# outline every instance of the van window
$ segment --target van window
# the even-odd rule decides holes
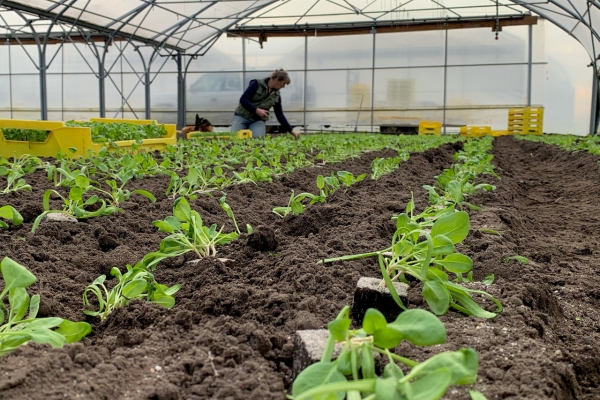
[[[222,82],[221,77],[209,74],[205,74],[198,79],[195,83],[191,85],[190,90],[192,92],[216,92],[221,90],[221,84]]]

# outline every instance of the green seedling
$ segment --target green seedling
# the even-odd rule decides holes
[[[0,157],[0,176],[6,177],[7,185],[0,193],[3,194],[24,190],[32,190],[31,186],[26,183],[24,176],[33,172],[37,169],[42,167],[43,165],[42,161],[37,157],[26,154],[18,158],[15,157],[12,163],[7,159]]]
[[[366,174],[361,174],[355,177],[353,174],[347,171],[338,171],[337,174],[340,180],[341,184],[342,184],[346,187],[349,187],[363,180],[366,176]]]
[[[406,161],[410,157],[408,152],[404,151],[399,151],[399,155],[395,157],[389,158],[377,158],[372,162],[371,167],[372,172],[371,177],[373,180],[377,180],[382,176],[386,175],[396,170],[401,162]]]
[[[33,142],[44,142],[47,138],[50,132],[46,130],[27,129],[11,128],[3,128],[0,130],[2,134],[6,140],[24,141]]]
[[[393,285],[393,281],[401,280],[405,274],[424,282],[422,293],[425,300],[432,311],[438,315],[444,315],[450,307],[469,315],[473,315],[483,318],[493,318],[496,314],[485,310],[472,299],[470,293],[482,294],[492,300],[497,305],[496,312],[500,312],[502,308],[500,302],[486,292],[469,289],[450,280],[449,273],[455,274],[457,282],[462,282],[462,275],[470,272],[473,265],[472,260],[467,256],[457,252],[455,246],[466,238],[470,228],[469,215],[463,211],[455,211],[451,208],[443,209],[428,219],[424,219],[422,214],[414,216],[414,200],[410,200],[406,208],[406,212],[399,215],[396,220],[396,231],[392,238],[392,245],[384,250],[356,255],[323,260],[324,263],[342,260],[349,260],[373,256],[377,256],[385,285],[396,302],[402,309],[406,309]]]
[[[97,316],[104,320],[114,309],[128,305],[133,299],[144,299],[161,305],[167,308],[172,308],[175,303],[173,295],[180,289],[181,285],[174,285],[170,287],[157,283],[154,279],[154,276],[139,263],[135,266],[126,265],[127,271],[124,275],[118,268],[114,267],[111,270],[111,275],[115,277],[118,281],[116,285],[109,291],[104,284],[106,276],[102,275],[94,280],[94,282],[85,288],[83,295],[84,313],[91,316]],[[98,304],[97,311],[91,310],[93,306],[89,299],[90,295],[94,296]]]
[[[143,139],[160,138],[167,134],[166,128],[162,125],[151,124],[147,125],[141,125],[126,123],[83,122],[78,122],[71,120],[66,122],[66,126],[81,127],[90,127],[91,131],[92,141],[96,143],[108,143],[109,145],[116,141],[134,140],[140,143]]]
[[[213,175],[210,168],[203,168],[198,166],[188,168],[188,173],[185,177],[181,177],[172,171],[167,171],[171,178],[169,185],[166,191],[166,195],[172,198],[183,196],[191,199],[195,199],[199,193],[207,193],[218,188],[218,185],[226,185],[230,183],[230,180],[224,176],[222,168],[218,167],[215,168],[216,171]]]
[[[529,260],[525,257],[519,255],[515,255],[515,256],[504,257],[503,262],[507,263],[511,260],[515,260],[524,265],[525,265],[529,264]]]
[[[392,350],[404,340],[419,346],[431,346],[444,343],[446,339],[446,330],[439,319],[427,311],[415,309],[403,312],[392,322],[388,323],[383,315],[375,309],[368,309],[362,322],[362,329],[350,330],[349,307],[345,306],[336,319],[328,324],[329,336],[326,346],[320,361],[310,366],[301,372],[292,385],[292,394],[289,398],[295,400],[324,399],[370,399],[422,399],[433,400],[441,398],[450,386],[459,385],[470,385],[475,383],[478,369],[478,358],[474,349],[461,349],[457,351],[440,353],[420,363],[396,354]],[[374,353],[378,353],[388,358],[389,362],[383,370],[382,376],[376,375]],[[340,344],[342,349],[336,360],[332,358],[335,342]],[[410,372],[406,373],[396,363],[402,364]]]
[[[153,203],[157,200],[154,195],[148,191],[142,189],[138,189],[131,191],[124,189],[124,184],[118,185],[115,180],[107,180],[105,183],[110,187],[111,191],[109,192],[100,190],[108,196],[111,205],[117,207],[122,203],[128,201],[133,194],[141,195],[141,196],[145,197]]]
[[[226,203],[226,195],[223,195],[219,200],[219,202],[222,208],[226,213],[232,220],[236,230],[237,234],[240,236],[241,232],[238,226],[232,209],[229,204]],[[246,229],[248,234],[251,234],[253,231],[252,227],[248,224],[246,224]]]
[[[87,177],[87,167],[83,166],[79,167],[75,162],[69,159],[62,159],[61,162],[60,167],[53,165],[49,165],[46,169],[47,176],[49,180],[53,181],[55,186],[70,187],[75,184],[75,179],[79,176]]]
[[[45,216],[52,213],[59,213],[71,216],[80,219],[85,219],[105,215],[111,215],[116,212],[122,210],[114,206],[107,206],[105,201],[100,199],[97,195],[93,195],[84,200],[84,195],[93,190],[98,190],[89,184],[92,182],[84,175],[78,175],[74,181],[74,186],[70,189],[68,197],[65,197],[55,190],[50,189],[45,192],[43,196],[43,206],[44,212],[37,217],[32,227],[32,233],[36,230]],[[63,210],[50,209],[50,197],[54,194],[61,198],[63,202]],[[84,208],[96,205],[98,202],[101,206],[95,211],[88,211]]]
[[[6,256],[0,263],[0,270],[4,283],[4,288],[0,294],[0,356],[5,354],[30,341],[40,344],[48,344],[54,347],[61,347],[68,343],[77,342],[91,332],[91,326],[85,322],[74,322],[57,317],[37,318],[40,301],[40,295],[36,294],[30,297],[25,289],[36,281],[35,276],[23,266]],[[4,299],[8,293],[8,308]]]
[[[179,256],[191,251],[195,253],[198,258],[202,258],[216,255],[217,251],[215,246],[226,244],[238,238],[237,232],[226,233],[222,233],[224,226],[217,230],[217,225],[213,224],[209,227],[203,225],[202,219],[198,212],[191,209],[189,204],[185,198],[180,198],[175,201],[173,209],[173,216],[169,216],[161,221],[154,221],[153,223],[160,231],[170,233],[167,237],[161,241],[159,251],[147,254],[141,262],[145,267],[150,269],[155,267],[157,263],[166,258]]]
[[[4,206],[0,207],[0,218],[10,220],[14,226],[20,225],[23,221],[21,214],[13,207],[9,205]],[[0,228],[6,229],[10,227],[5,221],[0,220]]]
[[[291,213],[295,215],[298,215],[302,213],[306,210],[306,206],[301,202],[306,198],[310,199],[309,205],[311,205],[317,202],[321,202],[325,199],[321,196],[314,195],[310,193],[301,193],[295,196],[293,190],[292,192],[287,206],[283,207],[277,207],[273,208],[273,214],[274,213],[282,218],[284,218]]]
[[[501,233],[500,233],[497,231],[492,229],[480,228],[478,230],[483,233],[494,235],[502,237]]]

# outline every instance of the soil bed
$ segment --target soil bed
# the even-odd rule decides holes
[[[183,257],[162,262],[154,273],[159,283],[183,285],[172,310],[139,301],[112,313],[104,322],[88,317],[94,331],[80,343],[59,349],[29,344],[0,359],[0,399],[267,399],[283,399],[291,381],[293,334],[298,329],[321,329],[351,300],[359,276],[380,276],[374,259],[317,266],[318,259],[387,248],[395,227],[389,217],[402,211],[413,190],[418,210],[428,203],[422,184],[433,184],[434,176],[451,165],[455,148],[447,144],[421,154],[413,154],[397,171],[374,182],[368,178],[344,192],[340,190],[324,204],[313,205],[303,214],[280,219],[270,210],[287,204],[291,190],[316,192],[316,176],[345,169],[356,175],[369,172],[373,158],[394,155],[390,152],[371,152],[358,159],[298,171],[267,184],[232,186],[225,191],[239,225],[252,224],[264,237],[242,238],[219,249],[218,256],[229,261],[208,258],[190,266]],[[504,302],[505,311],[493,320],[483,320],[451,312],[442,318],[448,330],[448,344],[423,350],[404,344],[395,351],[421,361],[438,352],[467,346],[475,348],[481,361],[477,387],[490,399],[595,399],[600,381],[599,268],[598,251],[600,176],[596,157],[585,154],[571,155],[547,145],[501,138],[495,141],[494,158],[501,181],[485,176],[485,181],[496,185],[498,190],[471,198],[482,210],[471,212],[471,233],[460,250],[473,258],[476,281],[494,272],[496,282],[483,288]],[[172,200],[163,196],[169,178],[156,177],[130,183],[130,189],[144,188],[157,195],[157,204],[136,196],[123,206],[124,212],[72,224],[44,222],[35,234],[29,233],[34,218],[41,213],[41,194],[52,185],[41,170],[26,178],[35,191],[1,196],[0,205],[11,204],[27,219],[23,226],[0,232],[0,257],[9,256],[30,269],[39,279],[29,292],[41,294],[40,314],[83,321],[81,295],[85,286],[114,266],[136,263],[144,254],[156,250],[163,236],[151,223],[172,214]],[[207,224],[225,225],[225,232],[234,229],[218,202],[220,192],[190,202]],[[468,399],[466,388],[451,388],[447,399]],[[408,298],[415,307],[421,303],[420,287],[412,286]],[[502,260],[515,254],[529,258],[529,264]],[[478,229],[495,229],[502,237],[483,233]]]

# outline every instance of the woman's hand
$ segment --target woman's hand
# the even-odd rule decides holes
[[[293,129],[292,130],[290,133],[294,136],[294,138],[297,140],[299,138],[300,134],[297,130]]]
[[[256,108],[255,114],[256,113],[260,118],[264,119],[268,119],[269,117],[269,111],[261,108]]]

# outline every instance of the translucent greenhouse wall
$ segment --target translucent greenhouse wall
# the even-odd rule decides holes
[[[505,27],[496,41],[490,28],[331,37],[269,38],[262,50],[256,42],[222,36],[205,56],[189,61],[186,79],[186,121],[191,124],[197,112],[218,126],[228,126],[240,96],[250,79],[267,76],[273,69],[283,67],[289,71],[293,83],[282,90],[282,99],[286,115],[293,125],[305,125],[316,130],[353,130],[356,125],[362,130],[378,130],[380,126],[416,126],[420,120],[444,121],[449,130],[462,125],[491,125],[493,129],[506,129],[508,108],[530,104],[546,106],[544,132],[587,134],[590,126],[592,72],[584,49],[552,24],[540,20],[532,27],[531,72],[529,66],[529,26]],[[46,60],[51,61],[47,74],[48,118],[52,120],[85,119],[99,115],[98,62],[88,45],[83,44],[49,45]],[[106,117],[145,118],[144,70],[152,49],[115,42],[106,53]],[[36,46],[0,45],[0,118],[40,119],[40,89]],[[158,57],[150,66],[150,91],[151,117],[165,123],[175,123],[177,119],[177,65],[168,57]]]

